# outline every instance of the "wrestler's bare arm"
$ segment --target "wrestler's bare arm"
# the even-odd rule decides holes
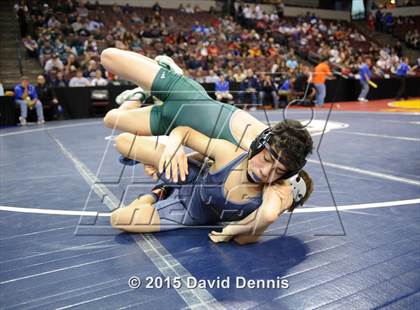
[[[278,217],[288,209],[293,204],[293,199],[291,187],[285,183],[270,185],[264,189],[263,202],[259,208],[240,221],[231,223],[224,228],[221,233],[213,232],[209,234],[210,239],[215,242],[225,242],[233,239],[239,244],[244,244],[256,242],[267,228],[278,219]],[[215,238],[211,236],[215,234]]]

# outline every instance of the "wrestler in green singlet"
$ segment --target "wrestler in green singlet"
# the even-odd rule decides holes
[[[161,68],[155,78],[152,85],[151,94],[163,102],[163,104],[153,106],[150,119],[150,127],[153,135],[168,135],[175,127],[182,126],[187,126],[195,129],[209,137],[223,139],[227,140],[234,144],[238,142],[232,135],[230,127],[230,120],[234,112],[238,110],[235,106],[222,103],[211,98],[200,84],[187,77],[175,73],[164,68]],[[207,120],[217,120],[212,123]]]

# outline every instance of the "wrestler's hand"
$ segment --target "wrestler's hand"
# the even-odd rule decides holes
[[[153,178],[153,180],[158,180],[157,170],[154,166],[150,165],[144,164],[144,168],[145,174]]]
[[[211,240],[216,243],[224,242],[228,242],[235,236],[227,234],[222,232],[212,231],[208,234],[208,235]]]
[[[185,181],[186,177],[188,174],[188,163],[186,154],[185,154],[183,146],[179,143],[174,143],[177,141],[169,141],[161,157],[159,164],[159,172],[161,175],[165,169],[166,179],[171,179],[174,183],[178,182],[178,173],[179,173],[181,181]]]

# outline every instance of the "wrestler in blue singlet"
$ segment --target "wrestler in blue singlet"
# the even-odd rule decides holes
[[[258,208],[262,202],[262,193],[256,197],[241,203],[233,202],[228,201],[224,195],[224,184],[232,169],[249,155],[245,152],[221,169],[213,173],[209,172],[209,167],[190,159],[188,164],[189,172],[185,181],[180,183],[173,183],[169,181],[162,175],[161,180],[156,187],[165,187],[165,198],[157,201],[153,204],[159,215],[160,219],[161,231],[175,229],[187,226],[200,225],[213,225],[219,222],[241,220]]]

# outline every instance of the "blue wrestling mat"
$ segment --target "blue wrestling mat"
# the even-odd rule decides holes
[[[317,111],[309,127],[318,149],[308,161],[307,169],[315,181],[315,191],[305,207],[283,215],[269,228],[260,242],[251,245],[215,244],[208,239],[209,228],[187,229],[144,235],[122,233],[110,227],[108,211],[131,201],[154,186],[152,180],[144,175],[141,165],[126,168],[117,162],[118,155],[113,146],[113,136],[117,133],[105,128],[99,119],[57,122],[51,122],[42,127],[32,126],[0,129],[0,169],[1,177],[0,200],[0,309],[294,309],[374,309],[418,309],[420,295],[420,115],[399,113],[333,112],[326,127],[327,111]],[[280,111],[258,111],[252,114],[261,120],[274,123],[284,118]],[[298,110],[287,113],[288,117],[303,120],[311,119],[310,111]]]

